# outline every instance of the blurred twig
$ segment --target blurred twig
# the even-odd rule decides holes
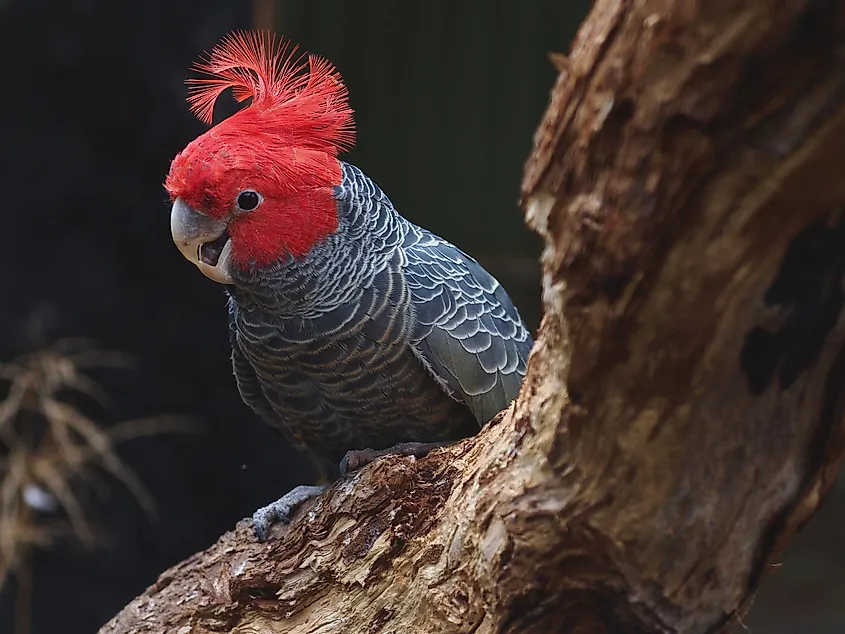
[[[105,428],[86,413],[78,403],[80,394],[103,406],[108,402],[106,391],[83,370],[95,367],[127,367],[130,361],[128,356],[96,349],[91,342],[75,339],[63,339],[45,348],[0,366],[0,385],[7,387],[5,396],[0,402],[0,589],[14,572],[17,580],[16,634],[26,634],[29,630],[29,606],[32,583],[30,565],[33,548],[49,548],[60,535],[71,535],[88,548],[96,545],[95,532],[78,494],[81,483],[91,484],[97,469],[105,470],[123,483],[149,516],[155,513],[154,501],[136,474],[115,452],[116,444],[141,436],[194,430],[195,426],[181,417],[159,417],[127,421]]]

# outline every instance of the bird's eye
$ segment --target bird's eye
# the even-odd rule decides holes
[[[239,209],[243,211],[252,211],[261,203],[261,197],[255,190],[245,190],[239,194],[236,202]]]

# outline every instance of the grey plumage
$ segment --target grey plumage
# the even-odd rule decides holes
[[[336,475],[338,462],[348,450],[388,447],[406,441],[433,442],[455,440],[472,434],[516,397],[523,377],[532,340],[505,290],[473,259],[454,246],[399,216],[385,194],[357,168],[342,162],[343,183],[335,189],[340,228],[299,260],[289,257],[265,267],[235,271],[235,284],[228,287],[232,360],[238,388],[245,402],[264,420],[283,430],[291,441],[312,455],[327,476]]]

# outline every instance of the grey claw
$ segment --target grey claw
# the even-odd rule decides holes
[[[266,542],[266,537],[269,524],[263,516],[259,512],[253,513],[253,524],[256,535],[260,542]]]
[[[350,473],[357,470],[373,461],[382,455],[386,454],[390,450],[384,451],[377,451],[370,448],[360,450],[350,450],[344,455],[339,465],[339,472],[342,477],[346,477]]]
[[[283,509],[278,509],[278,501],[267,506],[260,508],[254,512],[252,518],[255,531],[258,538],[261,542],[267,541],[267,537],[271,526],[277,521],[285,523],[289,523],[289,510],[287,515],[283,514]]]
[[[357,470],[381,457],[389,455],[410,456],[421,458],[428,454],[431,450],[453,444],[454,441],[425,443],[421,442],[409,442],[401,443],[385,449],[375,450],[371,448],[360,450],[351,450],[346,453],[340,462],[339,467],[340,476],[345,477],[349,472]]]
[[[343,457],[340,462],[339,467],[339,472],[341,477],[346,477],[349,472],[349,461],[351,452],[347,452]]]
[[[252,516],[254,528],[258,539],[263,542],[267,541],[270,527],[275,523],[289,524],[296,508],[309,499],[317,496],[325,490],[326,486],[307,486],[303,485],[294,488],[287,494],[274,502],[255,511]]]
[[[289,524],[291,520],[291,516],[293,509],[290,505],[285,504],[281,504],[277,502],[271,505],[276,519],[280,522],[285,524]]]

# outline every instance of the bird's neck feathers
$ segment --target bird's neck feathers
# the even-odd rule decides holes
[[[343,302],[354,302],[363,290],[372,283],[374,274],[385,267],[390,260],[402,261],[398,253],[407,233],[407,222],[398,214],[379,188],[356,167],[342,162],[343,181],[333,192],[333,202],[337,211],[338,229],[319,241],[302,257],[287,255],[264,266],[249,266],[235,271],[236,301],[246,307],[255,307],[283,316],[295,315],[309,317],[325,313]]]
[[[342,272],[349,269],[349,249],[341,233],[335,232],[313,245],[306,254],[298,257],[286,254],[263,266],[252,262],[233,271],[234,285],[230,292],[240,307],[247,310],[257,309],[279,317],[300,317],[311,318],[332,308],[345,287],[358,281],[351,278],[341,281]]]

